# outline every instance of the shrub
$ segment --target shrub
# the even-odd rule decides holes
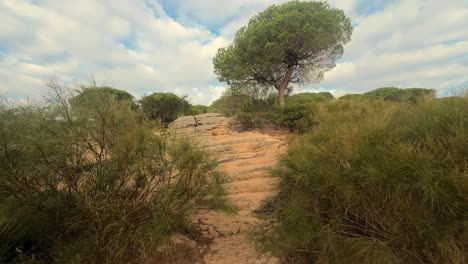
[[[308,263],[466,263],[466,244],[468,216],[468,191],[467,187],[468,160],[468,100],[464,98],[443,98],[411,106],[379,101],[339,101],[333,104],[321,105],[316,114],[319,126],[292,145],[275,173],[280,178],[279,189],[273,222],[259,227],[256,231],[257,239],[263,249],[270,250],[288,260],[293,259]]]
[[[223,179],[216,169],[216,164],[209,155],[187,141],[175,141],[162,135],[156,135],[140,115],[125,104],[119,104],[113,96],[102,96],[85,110],[81,108],[69,108],[62,92],[58,90],[52,104],[44,107],[30,106],[12,108],[0,105],[0,262],[93,263],[141,263],[149,259],[158,247],[165,243],[173,232],[190,232],[190,216],[197,209],[212,208],[230,211],[222,185]]]
[[[261,128],[265,126],[266,125],[271,123],[271,113],[269,112],[240,112],[236,117],[236,118],[239,122],[243,130],[249,130],[257,128]]]
[[[243,129],[247,130],[267,126],[272,126],[277,128],[289,130],[293,132],[302,133],[310,129],[315,123],[313,116],[313,111],[317,104],[331,102],[334,98],[329,92],[317,93],[301,93],[287,97],[285,106],[281,107],[276,104],[276,94],[254,87],[249,89],[243,89],[241,94],[235,90],[229,90],[219,99],[213,102],[212,107],[216,107],[222,113],[229,116],[235,116]]]
[[[150,120],[159,120],[166,125],[175,120],[179,115],[190,114],[191,108],[190,104],[183,98],[181,98],[176,95],[172,93],[155,93],[143,97],[140,101],[141,106],[143,114]]]
[[[212,103],[210,107],[212,109],[214,109],[224,115],[230,117],[230,116],[234,116],[240,113],[244,105],[249,104],[250,99],[251,99],[248,95],[242,94],[234,94],[226,93]]]
[[[344,95],[340,97],[339,96],[339,100],[348,100],[363,99],[362,94],[347,94],[345,95]]]
[[[302,104],[302,105],[318,103],[323,102],[332,101],[335,99],[333,95],[332,94],[328,92],[324,92],[314,93],[307,92],[305,93],[300,93],[296,94],[286,97],[286,103],[289,104]]]
[[[270,122],[278,128],[286,129],[292,132],[303,133],[309,131],[316,123],[313,118],[314,114],[314,105],[292,104],[288,104],[283,107],[275,107],[273,111],[267,114],[266,117]]]
[[[231,88],[227,89],[224,93],[219,99],[215,100],[209,108],[211,109],[215,109],[222,114],[226,116],[237,116],[241,114],[246,115],[252,115],[253,113],[264,112],[269,111],[273,106],[276,101],[277,94],[270,90],[259,87],[248,87],[246,88],[238,89]]]
[[[435,98],[435,90],[430,89],[418,88],[409,88],[403,89],[392,87],[383,87],[361,94],[348,94],[339,98],[342,99],[358,99],[381,100],[397,102],[402,102],[417,103],[423,100]]]
[[[364,98],[371,99],[382,99],[387,101],[400,102],[410,102],[415,103],[421,100],[429,98],[431,99],[435,97],[435,91],[431,89],[415,88],[410,88],[402,89],[391,87],[385,87],[383,88],[379,88],[370,92],[364,93]]]
[[[191,106],[190,115],[197,115],[201,114],[209,112],[208,111],[208,107],[203,105],[193,105]]]
[[[120,102],[127,103],[135,107],[134,97],[126,91],[104,86],[105,87],[86,87],[80,90],[78,94],[70,99],[69,102],[72,107],[76,107],[85,108],[91,107],[103,99],[112,97],[114,101]],[[58,85],[55,82],[54,85]]]

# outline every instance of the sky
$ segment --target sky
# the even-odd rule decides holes
[[[0,93],[17,100],[38,98],[46,92],[45,82],[53,76],[71,88],[93,79],[99,84],[126,90],[137,97],[154,92],[170,92],[187,96],[193,104],[208,104],[219,97],[227,85],[218,81],[213,71],[212,59],[219,48],[229,45],[238,29],[247,23],[249,18],[273,4],[279,4],[286,1],[272,0],[81,0],[0,0]],[[332,6],[342,9],[351,18],[354,28],[351,42],[345,46],[343,55],[334,68],[325,74],[325,81],[295,87],[295,92],[331,91],[336,97],[349,93],[362,93],[382,86],[434,88],[438,90],[468,87],[468,0],[329,0]]]

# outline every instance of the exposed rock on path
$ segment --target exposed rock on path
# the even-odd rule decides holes
[[[276,164],[278,156],[285,150],[285,134],[272,135],[256,131],[248,131],[240,132],[238,127],[233,120],[214,113],[201,114],[203,115],[181,117],[170,125],[171,132],[178,137],[188,137],[192,139],[205,149],[210,152],[218,159],[220,170],[226,174],[228,180],[225,186],[231,201],[239,210],[238,215],[234,216],[229,216],[211,211],[197,215],[194,220],[198,223],[204,236],[212,241],[209,247],[199,249],[203,254],[203,259],[199,263],[234,263],[238,264],[249,263],[279,263],[276,258],[268,256],[260,256],[246,237],[247,229],[253,224],[259,221],[255,213],[263,210],[264,206],[274,194],[276,189],[276,179],[270,175],[269,170]],[[193,263],[193,260],[187,260],[187,263]]]

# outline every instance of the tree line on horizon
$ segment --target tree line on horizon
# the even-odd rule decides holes
[[[167,92],[156,92],[144,96],[137,100],[134,96],[127,91],[107,86],[93,86],[81,88],[70,100],[69,103],[76,106],[85,106],[100,97],[110,95],[117,101],[130,103],[133,109],[138,109],[142,111],[148,119],[154,120],[158,119],[167,125],[181,115],[196,115],[209,112],[218,112],[228,116],[233,116],[235,111],[242,107],[232,102],[227,102],[228,100],[235,101],[258,99],[265,99],[269,105],[278,105],[276,99],[277,93],[260,88],[239,89],[227,88],[222,95],[208,106],[198,104],[194,105],[190,103],[186,96],[179,96],[173,93]],[[290,105],[293,104],[306,104],[316,102],[350,99],[379,99],[387,101],[415,101],[421,98],[426,97],[434,98],[436,94],[436,90],[423,88],[408,88],[382,87],[371,91],[360,94],[346,94],[336,99],[330,92],[305,92],[294,94],[285,94],[285,102]]]

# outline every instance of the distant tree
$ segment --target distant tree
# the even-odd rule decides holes
[[[346,94],[338,98],[341,100],[346,100],[359,99],[363,98],[362,95],[363,94]]]
[[[361,99],[380,100],[398,102],[410,102],[414,103],[427,98],[434,98],[436,93],[434,89],[418,88],[407,88],[403,89],[394,87],[383,87],[361,94],[348,94],[339,98],[342,99]]]
[[[143,113],[148,119],[153,120],[160,119],[165,125],[173,121],[181,114],[190,114],[191,106],[188,101],[172,93],[155,93],[143,97],[140,101]]]
[[[209,112],[208,111],[208,107],[203,105],[192,105],[191,107],[190,114],[193,115],[197,115],[201,114]]]
[[[251,96],[233,91],[229,88],[221,97],[211,103],[210,109],[214,109],[218,112],[226,116],[232,116],[236,115],[240,111],[241,111],[244,105],[248,104],[251,100]]]
[[[84,88],[75,96],[69,99],[69,103],[70,103],[72,107],[79,107],[88,108],[93,105],[94,105],[98,102],[103,100],[103,98],[111,98],[119,102],[125,102],[131,104],[132,106],[136,106],[135,101],[134,103],[134,98],[131,94],[126,91],[117,89],[110,87],[105,86],[103,87],[92,87]]]
[[[335,60],[341,57],[343,53],[343,45],[350,41],[352,30],[351,22],[341,9],[332,8],[327,2],[307,2],[293,1],[284,4],[271,6],[251,19],[248,24],[237,31],[234,41],[228,47],[219,49],[213,60],[214,70],[220,81],[226,82],[233,87],[241,89],[246,86],[257,85],[270,88],[275,88],[278,92],[280,105],[285,106],[285,95],[288,89],[288,85],[292,83],[304,83],[312,81],[317,82],[323,79],[323,73],[335,66]]]
[[[292,95],[287,97],[286,100],[288,103],[297,104],[305,104],[322,102],[331,101],[335,99],[333,95],[332,94],[328,92],[324,92],[314,93],[307,92],[305,93],[300,93]]]

